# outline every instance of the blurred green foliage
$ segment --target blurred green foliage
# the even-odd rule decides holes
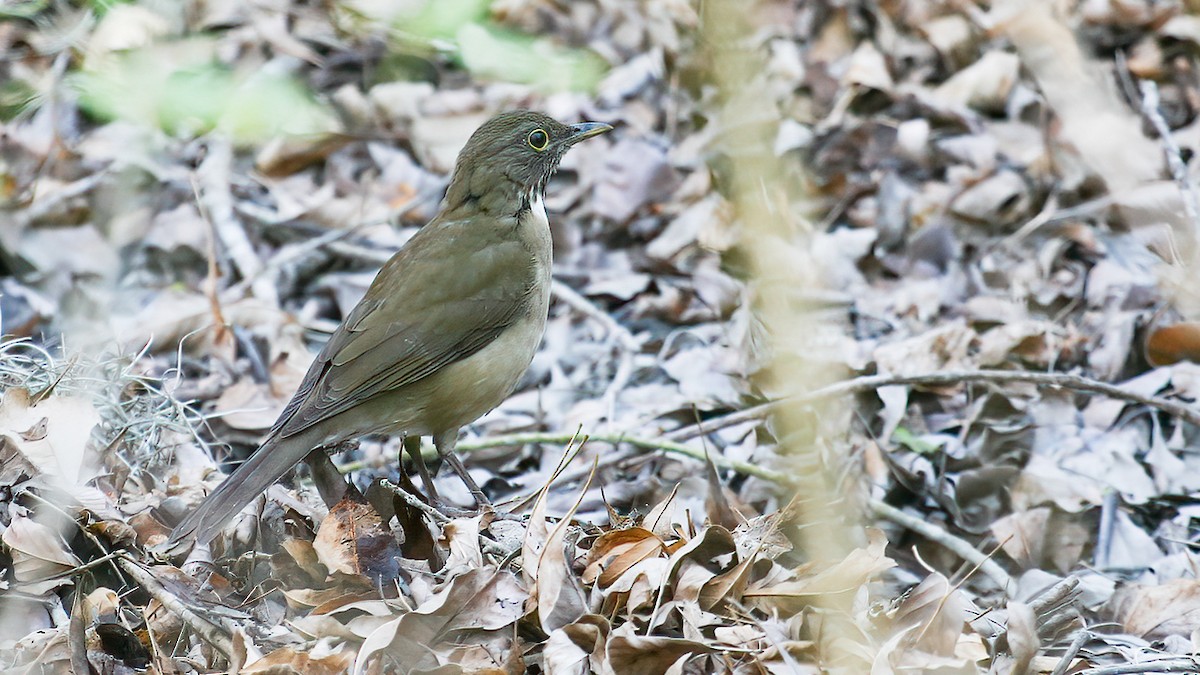
[[[106,120],[119,118],[159,127],[171,135],[188,136],[219,130],[229,134],[236,142],[251,143],[282,134],[310,134],[335,128],[334,116],[313,97],[303,84],[291,76],[263,71],[242,74],[210,59],[207,49],[166,49],[153,46],[111,55],[101,66],[74,74],[72,80],[80,92],[80,105],[89,115]]]
[[[7,19],[25,19],[34,17],[49,6],[49,0],[0,0],[0,20]]]
[[[16,79],[0,80],[0,121],[8,122],[32,105],[37,98],[37,92],[26,82]]]
[[[80,95],[81,108],[98,120],[126,119],[161,129],[170,134],[183,137],[217,131],[228,133],[238,143],[253,143],[281,134],[308,134],[336,129],[336,117],[298,77],[266,69],[254,71],[218,61],[218,36],[199,34],[183,37],[172,33],[169,20],[156,14],[152,4],[114,0],[82,0],[82,7],[100,20],[93,37],[106,27],[110,47],[97,50],[88,44],[82,65],[67,76]],[[376,72],[383,77],[436,80],[438,69],[449,63],[480,79],[521,83],[542,91],[588,91],[595,87],[608,69],[604,60],[591,50],[568,47],[551,38],[526,35],[494,21],[489,0],[344,0],[332,6],[335,27],[352,37],[387,36],[389,49]],[[10,119],[37,100],[30,83],[0,82],[0,119]],[[2,5],[13,11],[35,13],[47,8],[46,2],[38,1]]]
[[[940,450],[941,446],[930,442],[919,437],[910,430],[904,427],[898,427],[894,432],[891,440],[913,452],[922,455],[932,455],[936,453]]]
[[[550,40],[534,38],[496,27],[473,23],[462,26],[458,31],[459,57],[463,64],[474,76],[528,84],[545,91],[567,90],[590,91],[597,85],[606,72],[606,63],[596,54],[589,51],[557,47]]]
[[[491,19],[490,0],[423,0],[383,3],[372,0],[346,0],[341,7],[366,22],[358,29],[367,31],[384,25],[392,39],[391,47],[402,54],[431,57],[439,53],[480,79],[528,84],[541,91],[591,91],[607,71],[607,63],[592,50],[566,47],[547,37],[535,37],[504,27]]]

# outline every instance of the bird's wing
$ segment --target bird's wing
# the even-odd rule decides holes
[[[482,349],[525,312],[534,280],[530,251],[514,236],[503,236],[510,227],[508,222],[489,223],[493,230],[481,233],[479,224],[466,221],[433,221],[423,229],[383,267],[361,302],[355,307],[320,352],[298,390],[272,429],[271,436],[290,437],[380,394],[403,387]]]

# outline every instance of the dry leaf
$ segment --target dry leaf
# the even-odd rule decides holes
[[[484,566],[455,577],[442,586],[435,595],[412,611],[401,613],[399,617],[382,624],[365,638],[355,663],[354,673],[362,673],[373,659],[382,658],[384,663],[403,664],[405,669],[429,668],[438,665],[437,647],[457,638],[456,633],[474,631],[496,631],[510,626],[521,617],[527,596],[511,573]]]
[[[651,557],[656,557],[665,553],[665,545],[657,535],[643,528],[635,527],[619,530],[612,530],[601,535],[593,544],[589,551],[585,570],[581,580],[589,585],[597,581],[602,589],[608,586],[635,564]]]
[[[92,431],[101,419],[92,403],[81,397],[70,397],[53,394],[31,405],[30,394],[24,388],[14,387],[5,391],[0,406],[0,433],[6,437],[7,444],[42,473],[60,482],[64,488],[69,489],[86,482],[94,476],[95,468],[88,465],[97,458],[88,456],[88,446]]]
[[[895,562],[884,554],[887,541],[881,531],[872,529],[868,531],[870,542],[866,548],[852,550],[843,560],[830,564],[821,565],[814,571],[809,570],[815,565],[809,565],[796,572],[800,578],[792,581],[770,582],[755,582],[742,595],[748,602],[765,609],[775,607],[793,607],[809,598],[824,594],[852,593],[877,575],[895,566]]]
[[[1162,639],[1170,635],[1187,636],[1200,629],[1200,583],[1192,579],[1173,579],[1156,586],[1132,584],[1120,588],[1111,601],[1116,615],[1126,631],[1139,637],[1150,640]]]
[[[382,522],[379,516],[369,504],[343,499],[330,512],[319,527],[313,547],[319,561],[331,571],[352,575],[360,575],[379,580],[395,579],[398,574],[398,560],[401,554],[395,538]]]
[[[21,590],[33,596],[38,596],[60,586],[72,583],[70,576],[63,576],[80,565],[80,561],[69,550],[59,534],[52,529],[26,516],[14,513],[9,524],[0,537],[12,560],[13,578],[21,584]]]

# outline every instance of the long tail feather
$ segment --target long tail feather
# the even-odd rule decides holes
[[[205,499],[197,508],[186,516],[172,532],[167,547],[173,549],[194,537],[197,542],[206,543],[212,540],[232,517],[239,512],[304,457],[307,451],[299,452],[294,450],[295,444],[291,442],[280,444],[277,439],[271,439],[261,446]]]

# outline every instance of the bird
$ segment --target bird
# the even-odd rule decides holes
[[[222,531],[224,524],[313,450],[370,434],[432,436],[439,455],[461,475],[478,500],[483,496],[454,453],[458,431],[501,403],[513,391],[533,359],[546,325],[551,285],[552,241],[544,200],[547,182],[570,147],[612,129],[611,125],[594,121],[568,125],[536,111],[520,110],[495,114],[472,134],[458,156],[440,210],[383,265],[366,292],[318,353],[298,388],[258,448],[174,527],[166,546],[171,549],[192,541],[206,544]]]

